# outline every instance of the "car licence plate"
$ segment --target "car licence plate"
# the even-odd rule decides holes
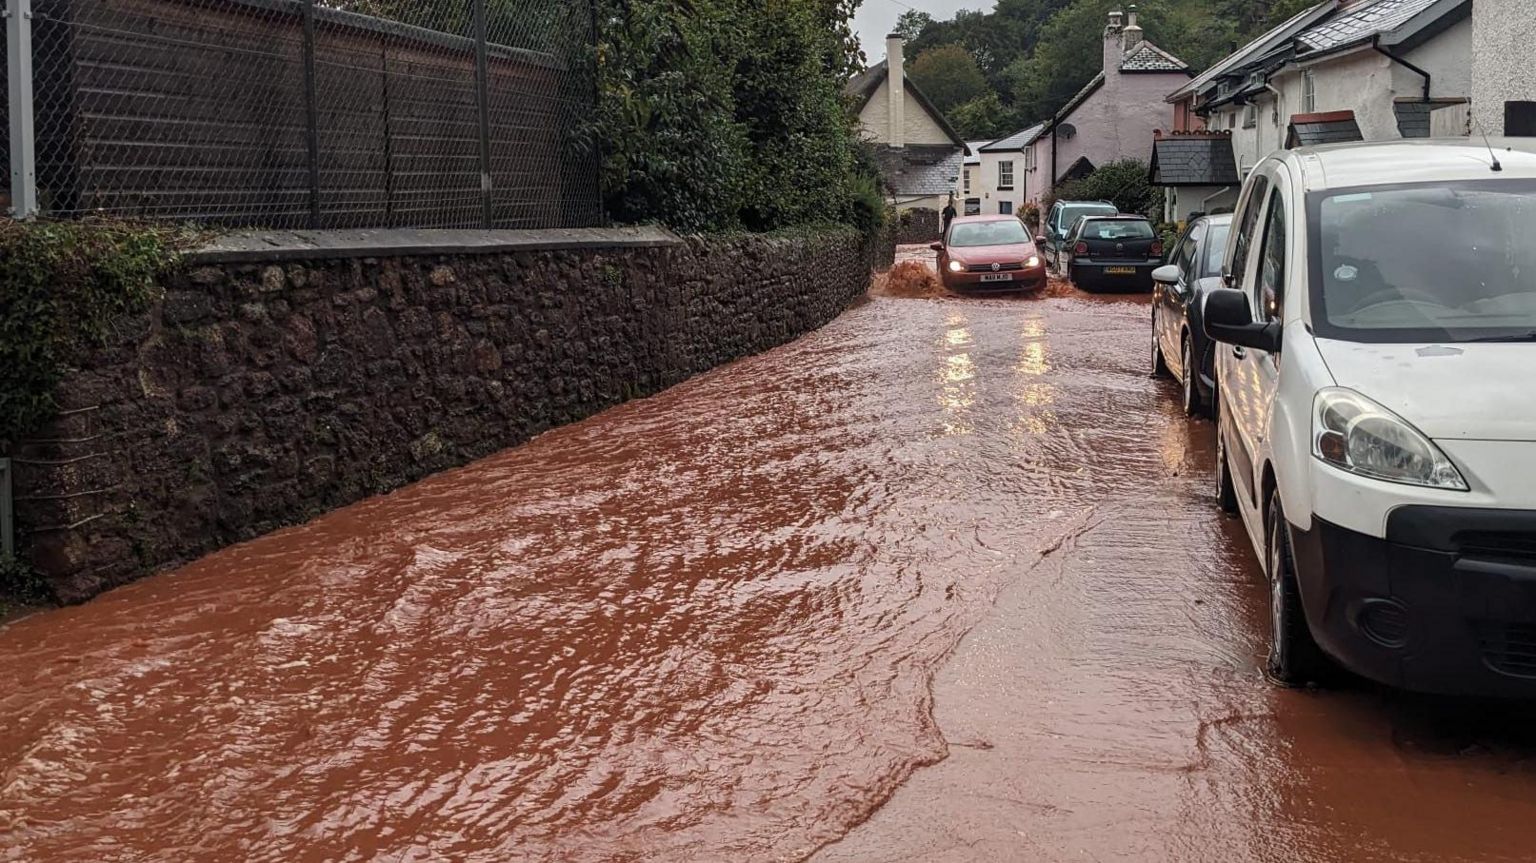
[[[1009,273],[998,273],[994,274],[982,274],[980,282],[1007,282],[1013,280],[1013,274]]]
[[[1132,267],[1105,267],[1105,273],[1111,275],[1134,275],[1136,272],[1136,268]]]

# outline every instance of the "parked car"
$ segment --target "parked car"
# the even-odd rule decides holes
[[[986,215],[956,218],[952,221],[943,241],[932,246],[938,254],[938,268],[945,287],[958,292],[983,291],[1014,291],[1040,289],[1046,284],[1046,268],[1022,223],[1012,215]]]
[[[1068,276],[1080,288],[1086,290],[1150,290],[1152,286],[1152,271],[1162,264],[1163,244],[1148,219],[1142,216],[1118,214],[1080,216],[1066,237],[1062,252]]]
[[[1152,332],[1152,362],[1154,375],[1171,375],[1180,382],[1181,401],[1186,415],[1197,416],[1214,404],[1213,347],[1201,324],[1201,310],[1205,293],[1221,286],[1220,271],[1231,221],[1231,215],[1216,215],[1194,219],[1173,247],[1168,264],[1153,271]]]
[[[1238,511],[1269,579],[1271,598],[1269,672],[1284,683],[1314,679],[1328,658],[1367,678],[1407,689],[1453,694],[1536,696],[1536,242],[1536,152],[1515,152],[1516,138],[1485,145],[1481,138],[1361,144],[1277,152],[1256,165],[1242,192],[1222,270],[1228,287],[1207,294],[1203,325],[1216,342],[1219,397],[1217,495],[1223,509]]]
[[[1107,201],[1056,201],[1048,212],[1041,228],[1042,233],[1036,237],[1036,243],[1047,263],[1058,275],[1067,275],[1061,247],[1067,235],[1079,217],[1086,215],[1113,215],[1119,212],[1117,206]]]

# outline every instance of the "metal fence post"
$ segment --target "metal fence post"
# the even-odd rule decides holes
[[[473,10],[476,44],[476,77],[479,120],[481,187],[484,228],[494,227],[494,218],[492,192],[490,130],[489,113],[488,30],[485,0],[473,0]]]
[[[20,219],[33,218],[39,211],[36,178],[35,125],[34,114],[32,36],[32,14],[31,0],[6,0],[5,16],[6,20],[10,128],[9,129],[11,210],[14,217]]]
[[[320,183],[318,111],[316,56],[315,0],[303,0],[303,53],[309,181],[309,228],[320,228]]]
[[[0,458],[0,554],[7,556],[15,556],[15,546],[13,522],[14,518],[12,491],[11,462],[9,458]]]

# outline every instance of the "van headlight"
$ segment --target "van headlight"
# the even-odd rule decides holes
[[[1432,441],[1400,417],[1358,393],[1344,388],[1325,388],[1316,395],[1313,428],[1313,454],[1322,461],[1354,474],[1385,481],[1467,492],[1469,486],[1455,466]]]

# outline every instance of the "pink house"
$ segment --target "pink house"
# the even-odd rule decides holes
[[[1170,128],[1170,109],[1164,97],[1188,81],[1191,74],[1186,63],[1144,38],[1142,29],[1138,26],[1136,7],[1131,6],[1127,21],[1121,12],[1111,12],[1103,37],[1103,69],[1055,115],[1031,146],[1030,163],[1037,169],[1027,177],[1026,200],[1037,201],[1056,184],[1085,175],[1101,165],[1126,158],[1146,160],[1146,144],[1155,130]]]

